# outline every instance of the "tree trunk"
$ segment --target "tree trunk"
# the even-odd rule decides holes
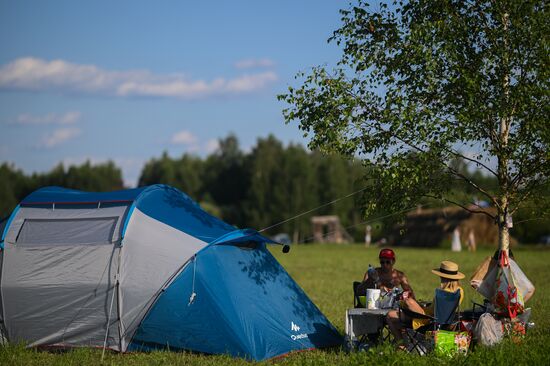
[[[498,218],[499,232],[499,249],[502,251],[506,251],[506,254],[508,254],[509,247],[510,241],[509,229],[507,225],[506,215],[504,214],[499,214]]]
[[[503,115],[500,118],[499,138],[500,148],[500,152],[497,156],[498,160],[498,177],[500,188],[500,200],[498,210],[497,223],[499,227],[499,249],[508,253],[510,240],[508,224],[509,192],[510,187],[508,173],[508,156],[507,149],[510,127],[512,118],[508,113],[508,109],[510,101],[510,79],[508,49],[508,32],[509,13],[504,12],[502,19],[504,34],[504,47],[503,66],[504,70],[503,77],[503,82],[504,102],[502,106]]]

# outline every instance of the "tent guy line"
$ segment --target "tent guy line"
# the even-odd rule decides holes
[[[368,188],[369,187],[366,187],[359,190],[349,194],[345,196],[340,197],[334,200],[309,210],[287,219],[267,227],[262,229],[257,232],[261,233],[262,232],[281,225],[285,223],[312,212],[329,205],[339,201],[350,197],[361,192],[362,192]]]

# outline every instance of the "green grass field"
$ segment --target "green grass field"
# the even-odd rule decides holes
[[[441,359],[432,354],[425,357],[416,356],[397,351],[390,345],[383,345],[365,352],[348,354],[341,350],[320,350],[297,353],[280,359],[268,361],[260,364],[291,365],[400,365],[405,364],[424,365],[453,365],[472,364],[495,365],[544,365],[550,363],[550,285],[547,281],[550,277],[550,251],[542,249],[519,249],[514,249],[516,260],[537,288],[535,294],[528,304],[533,310],[532,320],[536,325],[521,344],[515,344],[507,340],[492,348],[478,347],[466,357],[460,356],[451,360]],[[354,280],[360,280],[369,263],[377,264],[378,248],[366,249],[359,245],[302,245],[293,247],[289,254],[282,254],[279,247],[274,247],[274,254],[293,277],[335,326],[343,334],[345,309],[353,306],[351,285]],[[483,248],[475,253],[462,252],[456,253],[441,249],[404,249],[396,249],[397,257],[396,267],[406,273],[419,299],[429,300],[433,295],[433,291],[440,280],[434,275],[429,270],[438,266],[441,260],[450,259],[460,264],[460,270],[469,276],[481,261],[493,252]],[[95,365],[100,362],[101,350],[82,349],[59,354],[25,349],[17,345],[0,349],[0,365]],[[212,356],[172,352],[123,354],[108,353],[103,363],[117,365],[233,365],[250,365],[250,362],[225,356]],[[469,307],[472,300],[483,301],[464,281],[465,296],[462,309]]]

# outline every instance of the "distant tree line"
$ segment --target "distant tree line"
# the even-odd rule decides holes
[[[204,158],[187,153],[175,158],[165,153],[148,161],[143,168],[137,186],[161,183],[176,187],[201,204],[204,209],[238,227],[265,228],[319,207],[312,212],[267,230],[267,234],[287,233],[295,241],[304,242],[312,240],[310,218],[315,215],[337,215],[343,225],[356,241],[363,241],[366,222],[361,210],[368,202],[369,198],[360,193],[343,198],[364,188],[367,169],[356,160],[348,160],[335,155],[325,155],[318,151],[310,151],[297,144],[286,145],[271,135],[265,138],[259,138],[249,152],[241,150],[237,137],[230,135],[219,141],[219,147],[215,152]],[[49,172],[27,175],[9,163],[0,164],[0,219],[8,216],[15,206],[27,195],[38,188],[52,185],[88,191],[110,191],[124,188],[121,169],[111,162],[92,165],[89,161],[81,165],[66,167],[60,164]],[[548,232],[550,221],[538,215],[535,204],[532,210],[524,209],[513,220],[519,223],[511,233],[522,242],[535,242]],[[497,189],[497,183],[476,171],[470,173],[464,161],[454,161],[454,167],[474,180]],[[456,182],[452,198],[465,204],[476,199],[474,190],[460,182]],[[386,235],[386,230],[396,218],[390,215],[387,219],[369,223],[373,228],[373,240]],[[430,207],[441,207],[448,203],[427,199],[424,203]],[[391,212],[379,212],[377,217],[388,216]],[[541,203],[539,196],[535,203]]]
[[[204,159],[188,154],[176,159],[170,157],[165,153],[158,159],[152,159],[145,166],[139,180],[140,186],[158,183],[164,183],[177,187],[202,204],[206,209],[239,227],[265,228],[344,196],[361,189],[361,179],[365,174],[365,170],[359,162],[346,160],[340,157],[322,155],[319,151],[309,152],[300,145],[292,144],[285,146],[272,135],[265,138],[260,138],[250,152],[246,153],[241,150],[237,138],[231,135],[219,141],[219,149]],[[271,234],[282,232],[288,233],[295,241],[307,241],[310,237],[310,219],[312,215],[338,215],[343,226],[348,227],[348,231],[359,240],[364,233],[364,227],[360,226],[361,216],[358,201],[361,197],[359,194],[323,207],[316,211],[280,225],[267,232]]]
[[[122,171],[112,162],[108,162],[96,165],[93,165],[88,161],[79,166],[71,166],[66,168],[63,164],[56,165],[50,172],[44,173],[34,173],[30,176],[25,174],[14,166],[7,163],[0,164],[0,218],[7,216],[23,198],[38,188],[46,186],[57,186],[88,191],[110,191],[124,188],[123,187]]]
[[[237,137],[231,135],[219,141],[218,150],[204,158],[187,153],[178,158],[173,158],[164,153],[158,158],[153,158],[144,165],[137,186],[161,183],[177,187],[202,205],[206,210],[238,227],[262,229],[361,189],[360,182],[366,172],[360,163],[335,156],[326,156],[317,151],[310,152],[298,144],[285,145],[273,136],[258,139],[256,144],[249,153],[241,150]],[[15,206],[27,195],[40,187],[53,185],[88,191],[109,191],[123,188],[122,171],[112,162],[93,165],[88,161],[82,165],[66,167],[60,164],[48,173],[26,175],[14,166],[7,163],[0,165],[0,218],[8,216]],[[288,233],[295,241],[307,241],[311,238],[310,219],[312,215],[338,215],[343,226],[359,241],[364,234],[364,226],[360,225],[361,217],[359,200],[361,195],[357,194],[275,227],[267,234]]]

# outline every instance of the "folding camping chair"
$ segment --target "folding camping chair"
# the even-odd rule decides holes
[[[431,350],[431,344],[426,341],[425,333],[430,330],[455,330],[459,320],[460,289],[453,293],[440,289],[436,289],[434,299],[434,316],[414,312],[406,308],[400,307],[400,311],[408,317],[412,319],[428,319],[429,323],[417,329],[405,328],[404,337],[408,344],[407,350],[410,352],[415,352],[421,355],[425,354]]]
[[[486,313],[487,312],[491,312],[489,309],[489,300],[485,299],[484,304],[480,304],[476,302],[472,301],[472,306],[471,310],[466,310],[460,313],[460,317],[462,321],[477,322],[482,314]]]
[[[362,308],[366,306],[367,305],[362,304],[359,296],[361,296],[358,291],[358,287],[362,283],[358,281],[354,281],[353,284],[353,302],[354,308]],[[366,334],[364,334],[359,337],[357,344],[358,342],[358,347],[359,349],[362,344],[365,344],[369,342],[369,336]]]

